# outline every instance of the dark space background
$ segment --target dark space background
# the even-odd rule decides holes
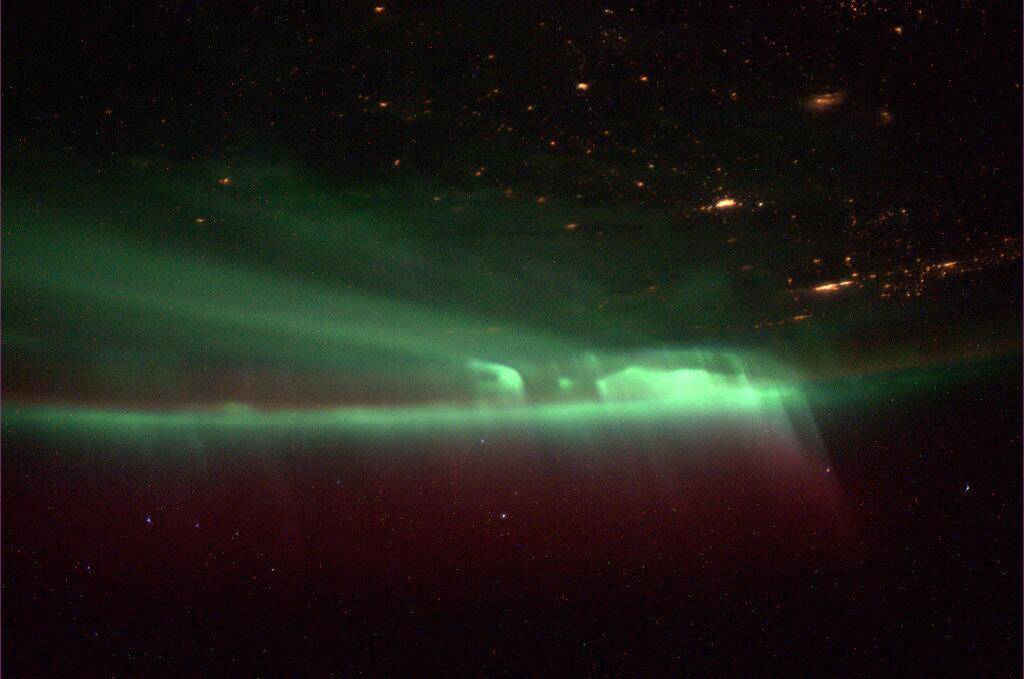
[[[5,676],[330,676],[400,674],[862,674],[1014,675],[1021,665],[1021,17],[1019,4],[853,1],[792,3],[216,3],[9,3],[3,7],[3,214],[2,668]],[[475,318],[493,340],[514,347],[519,325],[601,347],[722,343],[775,356],[798,370],[828,456],[827,467],[725,462],[703,469],[613,441],[586,463],[568,451],[514,443],[486,459],[460,444],[423,443],[397,459],[345,443],[227,448],[195,457],[172,448],[156,455],[88,440],[62,446],[9,424],[12,403],[175,409],[231,401],[278,408],[348,402],[345,365],[326,370],[299,345],[268,359],[276,343],[220,338],[214,323],[168,332],[144,312],[83,303],[87,266],[47,254],[67,248],[63,220],[89,223],[98,242],[118,243],[129,271],[135,247],[164,246],[203,272],[208,261],[237,266],[307,289],[352,290]],[[341,234],[356,255],[267,236],[274,212],[316,224],[336,200],[413,226],[386,228],[407,259],[398,266],[373,234]],[[382,380],[373,402],[398,403],[413,389]],[[68,284],[62,293],[39,294],[33,266]],[[841,280],[851,288],[824,297],[815,287]],[[713,207],[725,196],[741,202],[734,211]]]

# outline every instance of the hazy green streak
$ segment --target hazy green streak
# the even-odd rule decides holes
[[[257,351],[273,357],[292,356],[320,366],[345,367],[345,347],[369,348],[379,353],[456,361],[480,354],[543,353],[552,349],[564,351],[568,345],[546,338],[521,334],[502,348],[469,319],[349,291],[337,292],[212,262],[199,262],[172,253],[140,248],[127,251],[99,236],[65,230],[46,247],[25,247],[18,228],[9,228],[7,246],[13,254],[5,277],[14,288],[12,297],[46,289],[68,300],[70,309],[86,309],[99,315],[81,320],[118,326],[152,322],[158,327],[188,322],[195,333],[185,343],[214,344],[226,350],[236,348],[244,355]],[[130,332],[159,346],[170,337],[147,332],[146,328],[130,327]]]

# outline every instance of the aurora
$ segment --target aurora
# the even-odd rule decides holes
[[[1021,434],[1020,21],[992,3],[802,2],[467,3],[39,2],[3,6],[0,322],[0,651],[4,676],[1017,676],[1021,654]]]
[[[233,438],[255,436],[267,445],[298,439],[311,443],[371,443],[371,450],[388,451],[411,442],[440,439],[465,443],[484,437],[513,441],[519,438],[540,438],[569,447],[608,442],[620,436],[675,437],[700,441],[715,427],[783,437],[795,446],[797,435],[814,440],[813,423],[804,399],[797,386],[751,379],[746,372],[725,373],[709,370],[713,364],[742,368],[738,357],[704,352],[659,351],[643,354],[648,364],[635,364],[616,370],[628,357],[616,356],[600,359],[592,353],[576,364],[599,376],[602,363],[613,371],[590,380],[589,389],[581,387],[589,378],[579,375],[545,380],[534,371],[532,382],[572,383],[575,394],[563,389],[534,396],[515,368],[470,361],[465,372],[467,401],[386,407],[349,406],[299,410],[260,410],[243,403],[226,403],[218,408],[138,411],[51,405],[9,405],[5,410],[6,430],[63,443],[104,442],[146,449],[189,446],[207,449],[230,447]],[[691,366],[665,370],[658,365],[687,363]],[[686,443],[675,443],[677,450],[686,448]]]

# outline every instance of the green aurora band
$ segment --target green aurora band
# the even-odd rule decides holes
[[[534,373],[531,386],[540,388],[540,397],[533,400],[518,369],[474,360],[468,361],[465,384],[475,401],[392,407],[350,407],[261,411],[241,403],[228,403],[219,408],[164,411],[138,411],[40,405],[16,405],[5,408],[5,427],[60,444],[85,441],[137,448],[187,447],[197,451],[222,448],[240,442],[273,446],[298,441],[309,444],[360,443],[377,450],[391,450],[417,441],[472,445],[476,442],[530,440],[592,448],[626,437],[634,444],[654,443],[660,433],[698,432],[723,427],[735,432],[753,427],[758,438],[770,433],[791,443],[799,438],[814,440],[813,422],[799,388],[751,379],[738,356],[712,352],[660,351],[630,356],[599,357],[590,353],[574,364],[574,378]],[[613,372],[606,371],[630,360],[641,361]],[[663,368],[686,363],[703,367]],[[735,372],[719,372],[725,365]]]
[[[698,429],[713,421],[774,431],[812,441],[816,436],[801,378],[757,352],[735,346],[680,351],[656,323],[680,317],[709,324],[770,303],[747,288],[734,293],[725,271],[690,262],[636,261],[613,234],[599,245],[566,244],[565,221],[626,219],[624,208],[538,208],[533,203],[497,206],[503,198],[484,191],[458,196],[448,192],[438,209],[438,187],[414,181],[373,188],[356,185],[328,190],[284,163],[194,164],[184,168],[145,161],[97,166],[55,158],[60,195],[36,182],[48,159],[29,157],[5,162],[3,294],[5,433],[23,432],[54,439],[210,447],[246,432],[269,440],[357,440],[389,447],[415,439],[452,438],[470,441],[495,435],[597,441],[623,426]],[[667,290],[674,306],[653,308],[643,295],[613,314],[600,311],[613,292],[601,274],[605,262],[614,276],[647,285],[640,269],[677,272]],[[649,239],[669,238],[657,228],[668,216],[645,214]],[[266,385],[269,374],[300,396],[290,399]],[[810,339],[820,355],[831,343]]]

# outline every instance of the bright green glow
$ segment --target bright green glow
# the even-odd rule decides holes
[[[207,162],[164,167],[142,161],[94,169],[62,158],[46,187],[38,184],[48,164],[28,159],[29,170],[5,171],[3,301],[5,389],[9,388],[9,366],[18,366],[20,385],[44,383],[40,400],[77,405],[27,406],[5,391],[4,428],[77,441],[88,438],[172,443],[224,441],[235,435],[331,440],[407,441],[420,437],[505,435],[585,439],[605,436],[623,426],[695,428],[714,418],[802,433],[814,430],[797,378],[780,370],[762,355],[721,347],[698,350],[634,349],[685,342],[687,325],[751,327],[755,320],[783,315],[770,278],[734,282],[736,264],[725,245],[718,266],[706,261],[724,234],[686,232],[683,248],[674,216],[552,199],[543,210],[534,201],[511,202],[498,190],[459,195],[446,188],[412,181],[339,186],[272,159],[230,166]],[[627,247],[639,231],[611,228],[599,239],[563,230],[568,222],[641,225],[646,248]],[[816,399],[841,408],[844,384],[812,388]],[[816,360],[827,362],[831,343],[808,337]],[[250,385],[291,385],[297,397]],[[80,403],[114,403],[128,411],[96,409]],[[146,413],[139,403],[172,404]],[[230,189],[216,182],[232,176]]]
[[[711,374],[677,379],[681,370],[660,372],[637,364],[612,374],[611,378],[634,375],[660,388],[676,384],[677,391],[646,399],[524,404],[505,407],[443,404],[401,408],[342,408],[298,411],[261,411],[240,403],[226,403],[218,410],[135,411],[73,407],[4,404],[3,432],[29,435],[55,444],[124,446],[133,450],[207,452],[238,446],[246,450],[288,444],[334,446],[341,443],[366,443],[365,451],[398,452],[431,440],[447,446],[461,443],[471,446],[480,439],[539,440],[586,445],[625,439],[635,443],[638,436],[655,437],[666,431],[677,445],[685,447],[689,439],[705,440],[710,428],[771,431],[798,445],[810,456],[822,454],[808,402],[824,408],[891,407],[891,398],[930,392],[939,393],[956,383],[982,383],[1019,374],[1019,362],[1001,360],[959,364],[955,369],[939,366],[908,371],[854,377],[813,385],[748,379],[741,374]],[[678,360],[681,352],[661,352],[662,359],[669,355]],[[587,364],[601,366],[594,356]]]
[[[305,442],[367,442],[386,449],[403,442],[442,438],[450,442],[472,441],[481,436],[515,438],[521,437],[576,441],[603,440],[626,432],[633,437],[663,429],[697,431],[717,422],[790,434],[792,426],[788,409],[801,402],[798,391],[777,387],[729,386],[718,383],[711,394],[699,389],[683,390],[663,398],[640,399],[486,407],[442,405],[401,408],[345,408],[303,411],[261,411],[231,403],[220,411],[200,410],[149,412],[39,406],[9,406],[4,409],[4,427],[58,442],[89,440],[148,447],[175,446],[200,447],[237,441],[239,436],[253,436],[267,445],[299,436]]]
[[[821,452],[813,422],[799,389],[775,375],[752,375],[739,355],[708,351],[661,350],[627,354],[586,353],[557,362],[523,363],[516,368],[477,359],[468,361],[463,379],[470,398],[458,403],[428,403],[411,407],[345,407],[299,410],[260,410],[236,401],[216,409],[139,411],[50,406],[7,406],[4,411],[4,430],[75,448],[92,445],[109,446],[109,450],[190,451],[196,453],[237,448],[250,451],[291,445],[382,453],[402,453],[426,445],[475,447],[480,441],[555,444],[559,450],[584,452],[618,444],[684,454],[688,449],[699,454],[710,439],[721,445],[723,435],[739,437],[730,450],[741,452],[754,449],[752,441],[766,437],[811,455]]]
[[[597,381],[598,392],[603,400],[617,401],[622,400],[680,399],[689,394],[702,394],[708,399],[735,391],[742,393],[744,386],[735,386],[728,383],[728,378],[698,369],[682,369],[671,371],[658,370],[642,367],[632,367]]]
[[[468,362],[468,367],[477,377],[477,394],[482,403],[496,403],[503,404],[524,402],[526,396],[524,382],[518,371],[506,366],[474,359]]]
[[[732,314],[728,276],[701,264],[683,264],[670,255],[673,214],[611,205],[585,205],[567,196],[544,204],[509,199],[497,188],[466,193],[401,176],[371,184],[329,182],[280,157],[173,164],[144,158],[94,165],[68,157],[44,158],[26,151],[5,159],[3,303],[4,352],[11,365],[40,367],[40,373],[74,373],[53,395],[68,402],[81,396],[76,380],[93,383],[113,401],[208,402],[210,398],[191,376],[240,371],[276,371],[291,381],[345,386],[350,379],[371,391],[381,383],[443,385],[450,373],[461,386],[472,360],[514,367],[529,390],[532,377],[522,365],[552,366],[593,348],[607,350],[648,345],[660,336],[648,324],[660,318],[676,337],[679,317],[702,323]],[[614,227],[601,239],[579,239],[562,228],[569,221],[611,225],[641,223],[652,246],[643,254],[623,244],[635,235]],[[656,281],[671,305],[637,293]],[[688,234],[692,248],[710,246],[719,236]],[[543,368],[554,376],[548,392],[558,391],[557,370]],[[241,389],[218,399],[253,397]],[[457,396],[442,387],[438,396]],[[668,267],[671,283],[660,274]]]
[[[387,402],[404,389],[420,400],[516,401],[517,388],[495,376],[490,393],[469,364],[475,360],[517,370],[528,400],[596,400],[596,381],[641,360],[595,367],[588,357],[642,346],[702,346],[712,337],[720,357],[736,347],[758,347],[813,375],[833,375],[856,364],[860,314],[837,311],[836,319],[786,325],[770,336],[754,329],[759,322],[792,316],[792,299],[782,292],[783,262],[766,260],[746,273],[741,265],[764,259],[725,242],[735,229],[756,232],[734,221],[725,228],[681,228],[677,212],[551,194],[543,206],[530,198],[509,198],[499,188],[457,188],[398,173],[368,182],[324,178],[279,155],[178,163],[156,158],[80,159],[21,147],[4,158],[2,322],[6,396],[69,402],[207,404],[239,399],[266,407],[353,404],[370,392]],[[914,364],[916,350],[899,341],[894,364]],[[658,368],[737,372],[697,363]],[[763,358],[745,357],[746,368],[761,368]],[[288,399],[275,390],[281,382],[294,387]],[[884,315],[867,326],[891,325],[896,319]],[[972,344],[982,332],[968,325]],[[567,233],[569,221],[586,227]]]

